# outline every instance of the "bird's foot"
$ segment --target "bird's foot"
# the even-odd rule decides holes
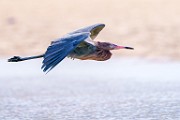
[[[17,56],[15,56],[13,57],[9,59],[8,58],[8,62],[17,62],[22,61],[21,57]]]

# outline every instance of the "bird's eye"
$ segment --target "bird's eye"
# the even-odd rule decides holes
[[[112,44],[111,43],[110,48],[113,48],[117,45]]]

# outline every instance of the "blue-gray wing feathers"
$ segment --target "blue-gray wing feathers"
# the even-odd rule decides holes
[[[93,25],[92,25],[79,29],[69,33],[67,34],[71,35],[76,33],[89,32],[91,33],[90,37],[92,38],[90,39],[95,39],[95,38],[99,33],[105,26],[105,24],[95,24]]]
[[[48,72],[52,69],[66,57],[71,51],[75,49],[78,44],[86,39],[90,36],[90,33],[86,32],[82,33],[78,33],[70,35],[64,36],[64,37],[59,39],[57,42],[53,43],[48,47],[46,52],[44,56],[43,64],[41,68],[42,68],[44,72]]]

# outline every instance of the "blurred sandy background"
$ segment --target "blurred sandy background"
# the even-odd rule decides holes
[[[0,0],[0,56],[25,55],[33,55],[39,54],[45,51],[51,41],[75,29],[97,23],[105,23],[106,27],[101,33],[96,40],[108,41],[123,45],[131,46],[136,49],[133,51],[124,50],[113,52],[118,53],[123,56],[124,55],[135,57],[139,57],[141,56],[151,58],[167,58],[180,59],[180,0],[73,0],[4,0]]]
[[[180,120],[180,73],[180,62],[172,61],[162,61],[163,58],[167,59],[180,60],[180,0],[0,0],[0,58],[5,58],[0,60],[0,99],[0,120],[65,120],[69,119],[74,120],[171,120]],[[96,23],[105,23],[106,27],[99,35],[96,40],[113,42],[117,44],[130,46],[135,48],[135,51],[125,50],[113,51],[115,54],[111,60],[103,62],[89,61],[84,62],[76,60],[66,59],[51,72],[46,75],[40,70],[42,59],[13,64],[7,62],[7,58],[16,55],[25,56],[41,54],[45,52],[50,42],[75,29]],[[152,59],[158,59],[159,61],[151,62]],[[148,58],[148,61],[141,59],[141,58]]]

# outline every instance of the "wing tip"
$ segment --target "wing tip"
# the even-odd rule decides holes
[[[105,24],[103,23],[98,23],[91,26],[95,26],[96,29],[96,27],[100,27],[104,28],[105,26]]]
[[[101,26],[105,26],[105,24],[103,23],[97,23],[94,25]]]

